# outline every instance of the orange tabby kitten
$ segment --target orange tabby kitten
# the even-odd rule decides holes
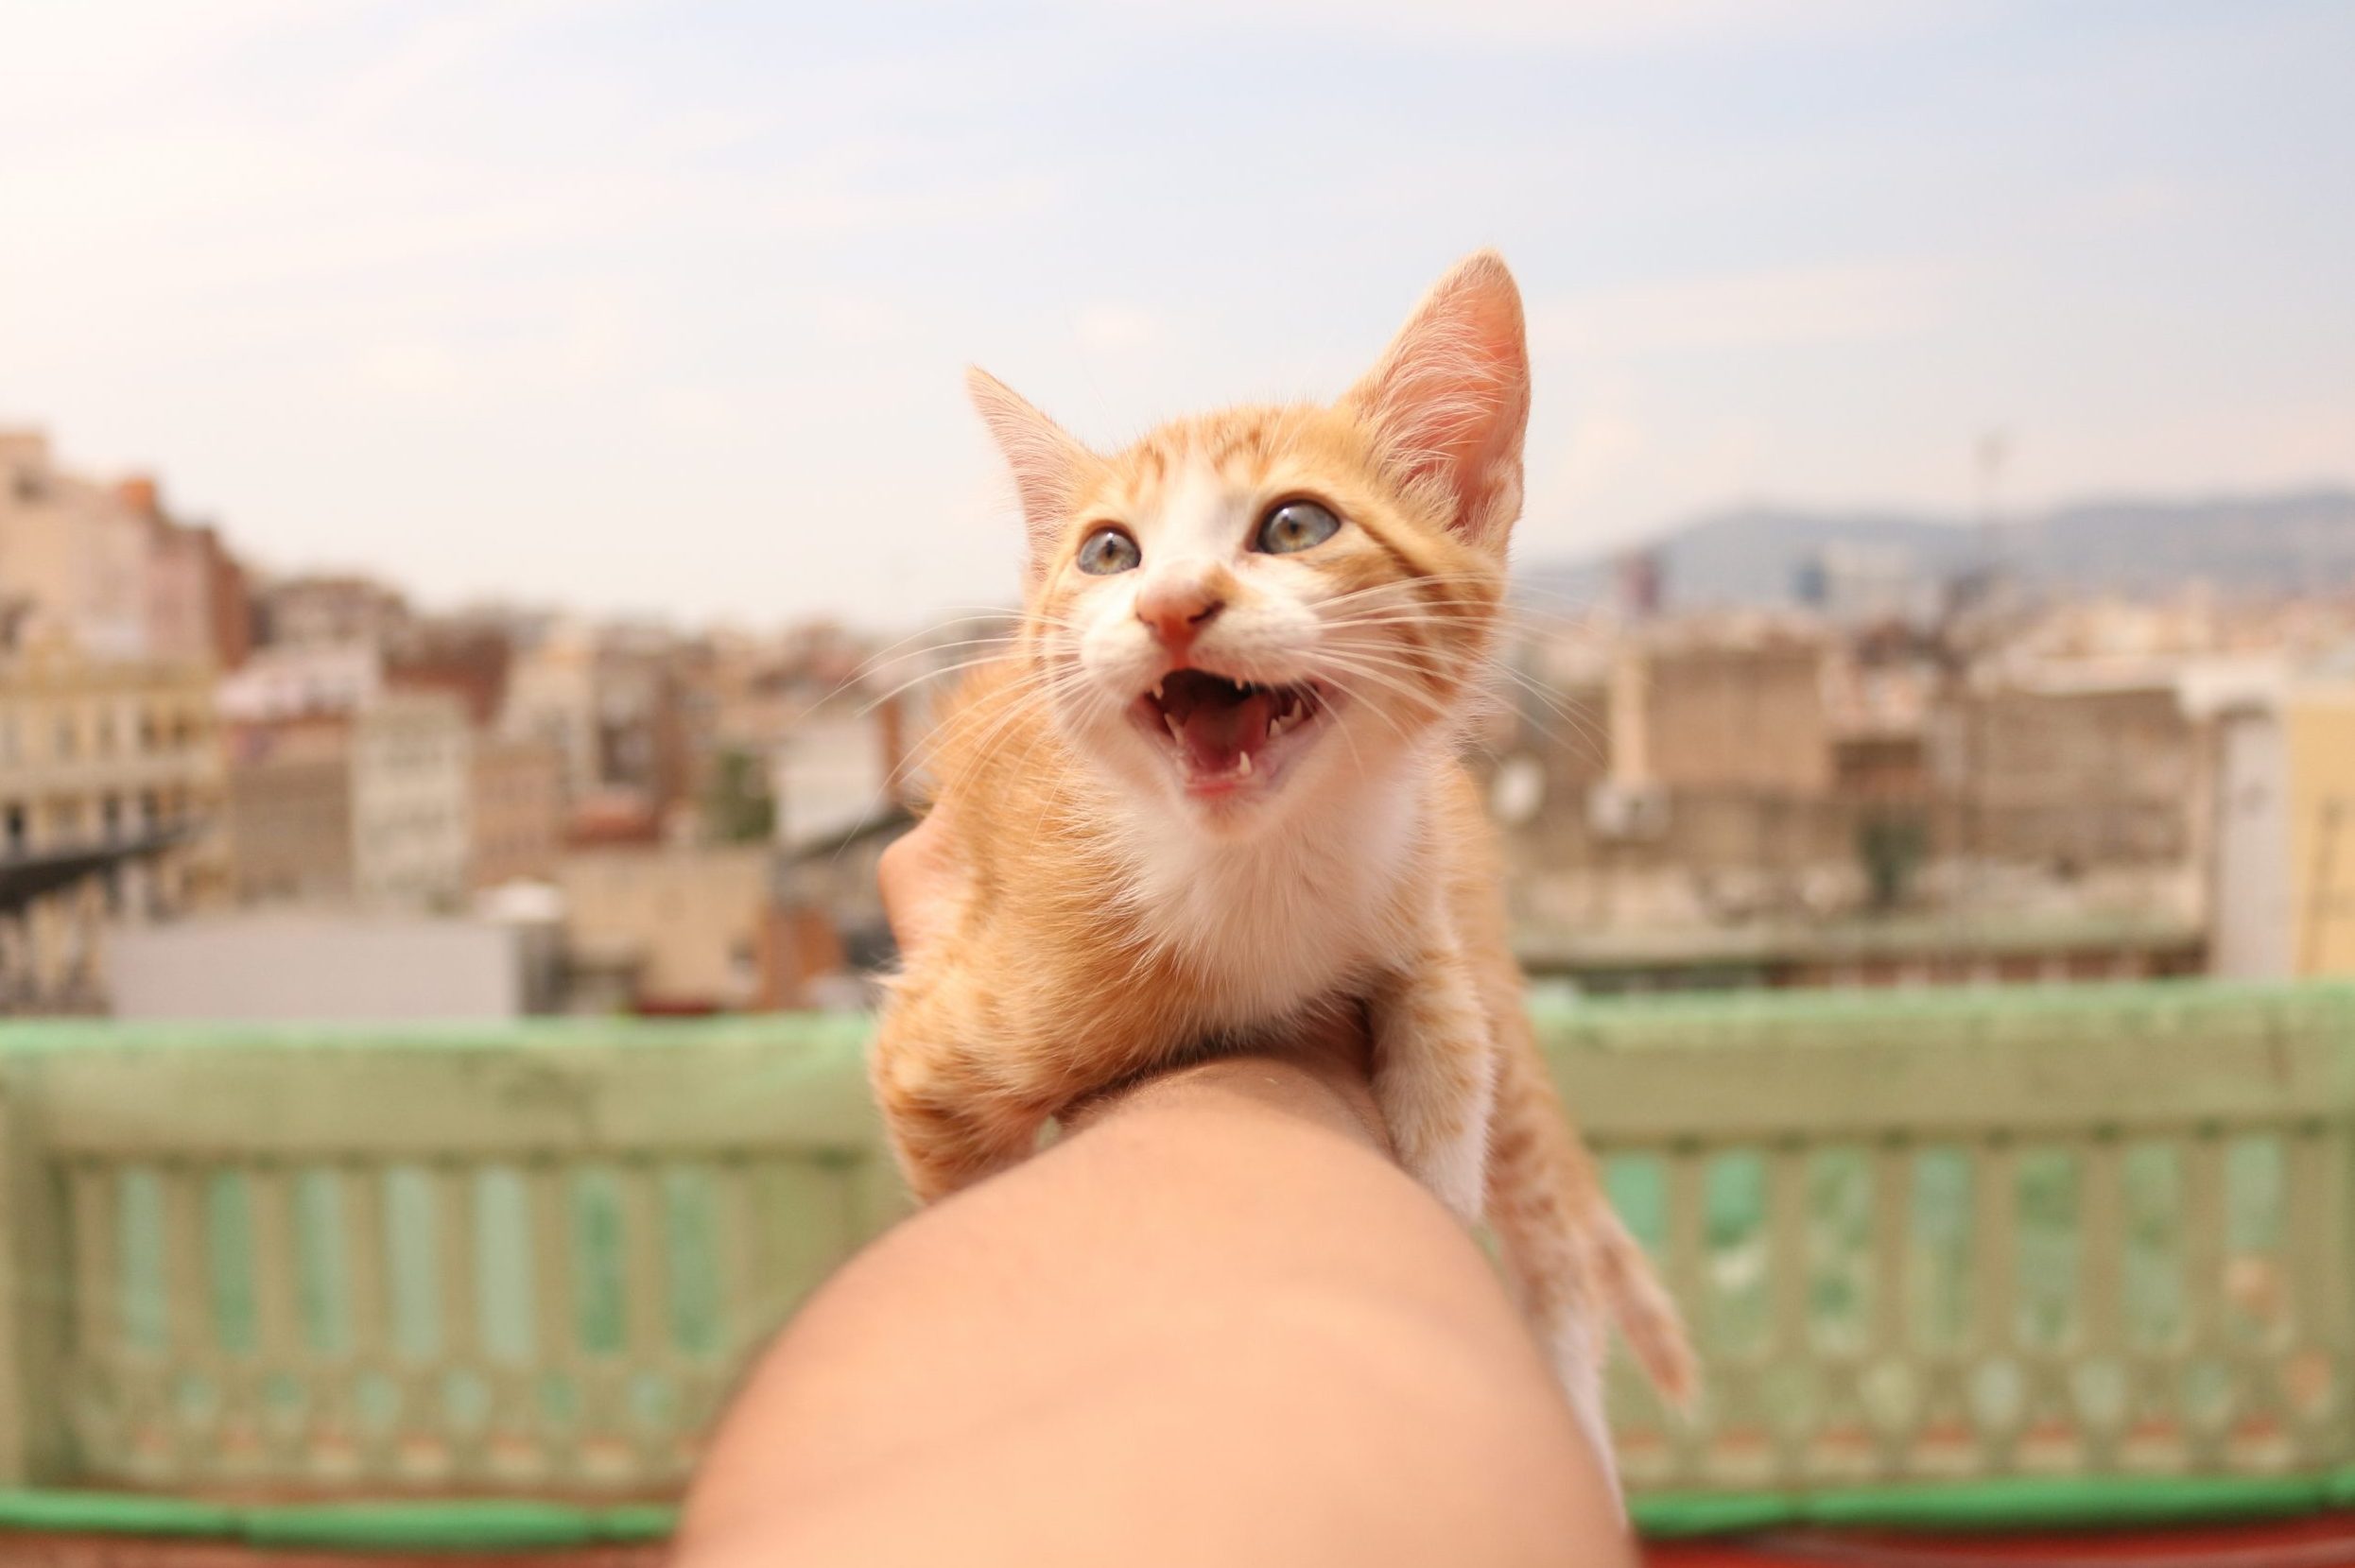
[[[1548,1344],[1572,1404],[1608,1463],[1600,1391],[1601,1323],[1615,1318],[1654,1382],[1682,1399],[1695,1375],[1680,1321],[1640,1250],[1612,1212],[1539,1058],[1507,938],[1498,850],[1455,746],[1500,612],[1508,533],[1519,511],[1529,380],[1519,294],[1500,259],[1481,252],[1439,283],[1374,369],[1335,405],[1249,406],[1169,424],[1110,457],[1089,451],[993,378],[972,371],[971,394],[1012,467],[1030,537],[1026,619],[1013,651],[976,674],[943,729],[933,764],[967,883],[960,909],[896,981],[874,1044],[873,1077],[903,1169],[918,1196],[934,1199],[1027,1155],[1045,1122],[1083,1094],[1203,1047],[1277,1031],[1310,1008],[1363,1001],[1373,1032],[1376,1094],[1403,1164],[1466,1222],[1489,1221],[1520,1302]]]

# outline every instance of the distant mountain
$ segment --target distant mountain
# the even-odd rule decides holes
[[[2081,591],[2147,595],[2199,579],[2232,592],[2263,593],[2355,586],[2355,491],[2330,489],[2283,494],[2185,501],[2094,500],[2000,523],[1992,537],[1957,520],[1895,512],[1834,513],[1761,507],[1740,508],[1699,518],[1656,539],[1666,603],[1677,608],[1791,602],[1802,572],[1827,549],[1902,563],[1909,572],[1932,580],[1987,563],[1990,551],[2006,570],[2029,580]],[[1525,564],[1515,574],[1516,584],[1532,596],[1557,603],[1600,605],[1615,592],[1615,558]]]

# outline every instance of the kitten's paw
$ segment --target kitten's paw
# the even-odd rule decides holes
[[[1467,1226],[1478,1226],[1484,1213],[1487,1156],[1487,1129],[1484,1123],[1465,1129],[1399,1126],[1394,1120],[1391,1129],[1403,1166]]]
[[[1555,1324],[1547,1337],[1550,1359],[1578,1426],[1593,1450],[1622,1522],[1625,1518],[1625,1502],[1604,1401],[1602,1341],[1597,1328],[1573,1313]]]

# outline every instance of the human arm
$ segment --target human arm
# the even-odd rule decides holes
[[[1091,1101],[1049,1151],[909,1219],[852,1262],[810,1301],[761,1359],[708,1453],[683,1525],[681,1560],[691,1564],[1089,1563],[1418,1564],[1621,1563],[1631,1561],[1599,1472],[1532,1342],[1474,1242],[1393,1160],[1370,1094],[1363,1025],[1353,1016],[1332,1019],[1263,1054],[1228,1057],[1156,1076]]]

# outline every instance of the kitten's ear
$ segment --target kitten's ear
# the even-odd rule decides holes
[[[1100,460],[1059,425],[996,378],[975,367],[965,372],[968,394],[1012,470],[1029,538],[1029,570],[1033,578],[1040,572],[1069,520],[1083,484]]]
[[[1383,466],[1405,487],[1435,486],[1447,508],[1451,528],[1470,543],[1500,553],[1521,505],[1523,439],[1530,407],[1530,374],[1519,291],[1500,256],[1484,250],[1458,264],[1432,288],[1369,373],[1347,393],[1342,405],[1371,426]]]

